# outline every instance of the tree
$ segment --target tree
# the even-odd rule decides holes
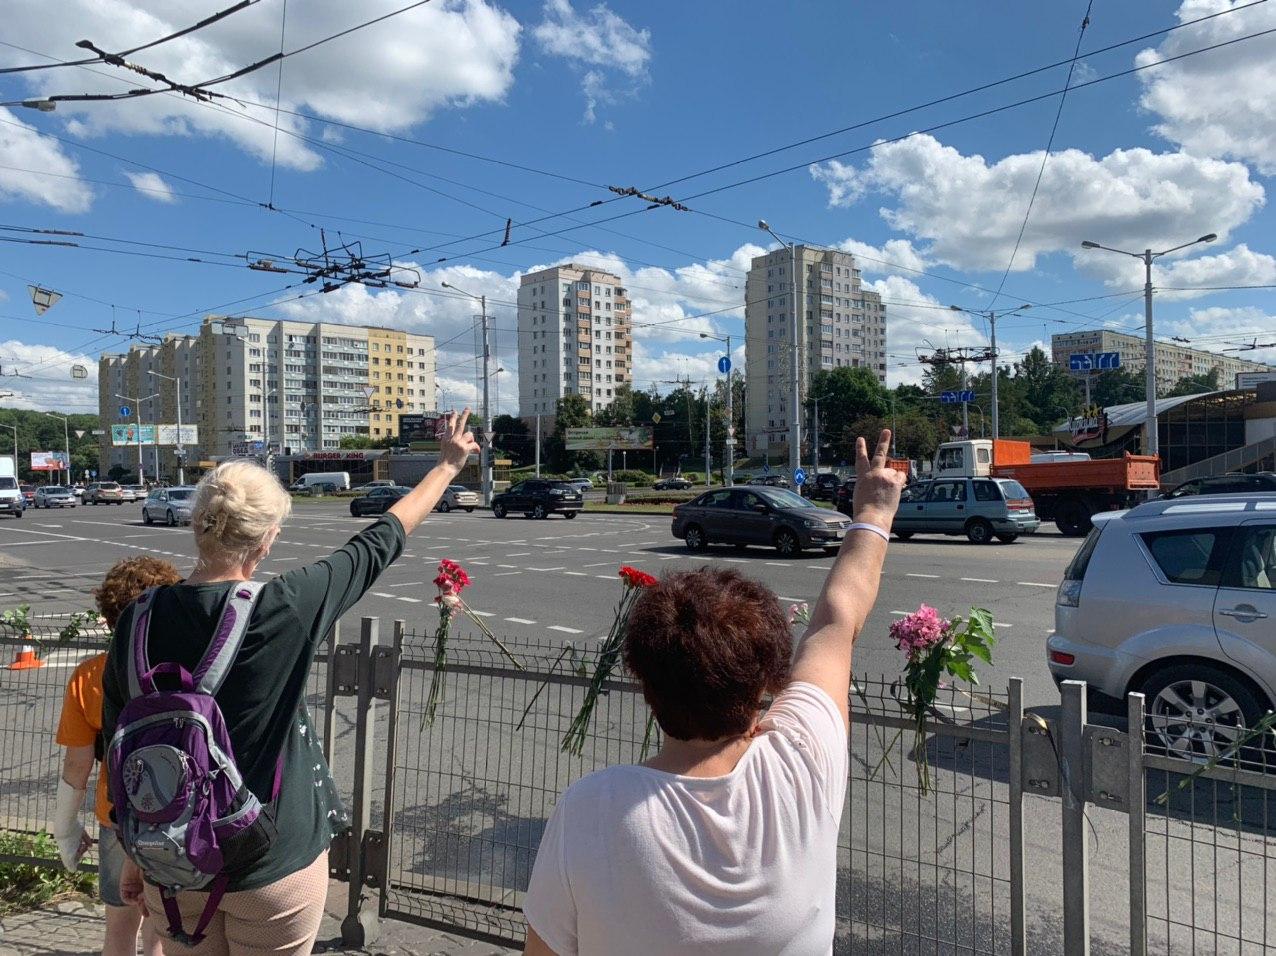
[[[596,463],[598,457],[589,452],[567,451],[566,446],[566,436],[568,428],[587,427],[594,423],[589,401],[584,396],[577,394],[569,394],[558,399],[556,405],[554,430],[547,444],[553,471],[566,472],[575,467],[585,467],[587,463],[591,464]]]
[[[1219,369],[1215,367],[1203,374],[1190,375],[1180,378],[1170,390],[1160,397],[1172,397],[1198,394],[1215,391],[1220,388],[1219,379]]]
[[[341,437],[338,442],[338,448],[344,450],[364,450],[371,449],[375,447],[373,439],[367,435],[355,434],[357,435],[346,435]]]
[[[881,420],[891,408],[891,394],[878,380],[876,372],[866,367],[842,367],[817,371],[812,379],[808,406],[813,410],[818,400],[822,445],[844,449],[849,439],[852,457],[854,446],[854,435],[848,435],[849,425],[867,418]]]
[[[521,418],[507,414],[494,416],[493,423],[493,445],[503,453],[509,455],[516,468],[534,461],[535,453],[534,439],[528,426]]]
[[[1123,367],[1092,375],[1090,386],[1091,404],[1102,408],[1139,401],[1146,396],[1146,384],[1144,374],[1141,370],[1133,371]]]
[[[0,409],[0,424],[17,428],[18,459],[14,465],[23,481],[35,478],[57,481],[65,479],[65,474],[57,472],[30,472],[30,452],[35,451],[64,451],[69,438],[72,478],[81,479],[86,471],[99,469],[99,449],[98,438],[92,435],[92,431],[101,428],[97,414],[69,414],[65,432],[61,421],[40,411],[21,409]],[[0,455],[12,455],[14,434],[8,426],[0,430]],[[76,431],[83,432],[83,436],[77,438]]]
[[[1066,416],[1078,403],[1078,383],[1062,368],[1051,360],[1040,347],[1035,346],[1015,365],[1013,378],[1022,400],[1021,415],[1036,423],[1039,431],[1045,431]]]

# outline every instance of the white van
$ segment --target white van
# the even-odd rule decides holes
[[[332,472],[312,472],[304,475],[289,488],[293,491],[307,492],[317,488],[328,493],[339,491],[349,490],[351,486],[350,473],[343,471],[334,471]]]
[[[25,501],[17,479],[14,457],[4,455],[0,460],[0,512],[7,513],[16,518],[22,517],[25,509]]]

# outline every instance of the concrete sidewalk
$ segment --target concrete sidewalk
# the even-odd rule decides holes
[[[0,956],[95,956],[100,953],[103,928],[103,911],[99,903],[72,901],[0,920]],[[382,921],[380,941],[366,949],[347,949],[341,943],[340,925],[346,894],[346,885],[333,882],[330,887],[327,909],[314,952],[364,954],[368,956],[508,956],[521,951],[394,921]]]

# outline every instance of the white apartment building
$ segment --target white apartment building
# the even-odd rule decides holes
[[[570,264],[523,275],[518,294],[519,383],[519,415],[524,418],[554,415],[558,398],[571,394],[586,396],[594,412],[611,404],[618,386],[632,384],[632,332],[631,303],[619,277],[600,270]]]
[[[1188,376],[1205,375],[1217,368],[1219,388],[1235,388],[1236,374],[1244,372],[1273,372],[1273,366],[1234,356],[1157,341],[1154,348],[1158,392],[1170,390],[1181,379]],[[1146,346],[1144,336],[1107,330],[1089,330],[1051,335],[1052,361],[1068,370],[1070,354],[1119,353],[1121,366],[1129,370],[1142,371],[1146,366]]]
[[[798,245],[794,252],[797,272],[796,295],[798,316],[799,388],[804,401],[814,372],[846,366],[870,368],[884,384],[886,377],[886,310],[878,293],[862,288],[861,273],[852,254],[836,250]],[[748,454],[787,454],[791,422],[791,354],[790,249],[782,248],[753,259],[746,283],[746,446]]]
[[[147,374],[152,370],[181,380],[182,423],[199,425],[199,444],[186,452],[188,465],[229,456],[244,441],[265,440],[278,452],[297,453],[338,448],[342,437],[361,434],[375,440],[398,435],[399,416],[436,409],[434,337],[381,328],[236,317],[209,316],[196,336],[167,335],[159,346],[135,346],[126,354],[102,354],[99,365],[99,410],[104,428],[102,470],[117,464],[135,470],[137,450],[111,446],[110,425],[126,422],[119,414],[122,405],[130,408],[129,422],[136,422],[139,407],[143,424],[176,424],[177,383]],[[174,448],[143,448],[147,473],[172,474],[176,467]],[[120,401],[115,394],[143,397],[160,394],[140,404]]]

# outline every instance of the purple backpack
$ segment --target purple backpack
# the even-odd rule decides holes
[[[237,656],[262,584],[242,581],[229,592],[211,643],[192,674],[176,663],[149,664],[147,638],[155,590],[147,591],[135,604],[128,663],[130,699],[121,712],[107,755],[108,779],[119,839],[148,882],[160,887],[171,936],[185,945],[198,945],[225,892],[230,875],[259,860],[274,840],[274,823],[257,796],[243,784],[216,695]],[[210,896],[192,935],[184,932],[175,894],[189,890],[207,890]],[[276,765],[271,801],[277,801],[282,769],[282,755]]]

